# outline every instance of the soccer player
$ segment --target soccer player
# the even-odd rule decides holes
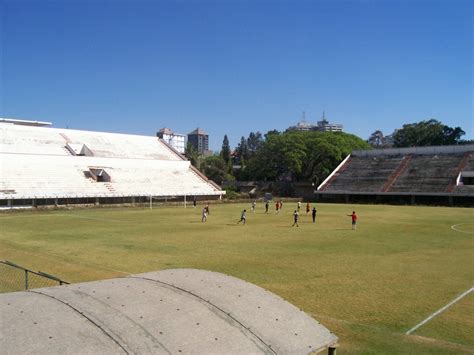
[[[308,215],[310,211],[310,206],[309,201],[306,205],[306,215]]]
[[[265,207],[265,213],[268,213],[269,206],[269,202],[267,201],[266,200]]]
[[[240,219],[237,223],[238,224],[241,222],[243,222],[244,226],[246,223],[246,209],[244,209],[241,214],[241,218]]]
[[[207,221],[208,210],[205,206],[202,211],[202,221],[203,223]]]
[[[352,230],[355,230],[356,229],[357,221],[357,216],[354,210],[351,215],[346,215],[349,216],[350,216],[352,221]]]
[[[293,226],[297,225],[295,226],[299,227],[298,222],[299,213],[298,213],[296,209],[293,214],[294,218],[294,222],[292,226]]]
[[[312,212],[312,219],[313,223],[315,223],[317,210],[315,209],[317,208],[313,207]]]
[[[254,200],[251,205],[251,209],[252,213],[254,213],[256,208],[256,200]]]
[[[297,203],[297,211],[299,212],[301,208],[301,203],[299,200]]]
[[[280,203],[278,200],[275,204],[276,211],[277,215],[279,213],[279,209]]]

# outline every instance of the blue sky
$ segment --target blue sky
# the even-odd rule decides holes
[[[349,1],[183,0],[179,1],[73,0],[0,0],[0,117],[50,121],[57,127],[152,135],[163,126],[185,135],[199,126],[210,134],[210,148],[220,150],[224,134],[228,134],[232,148],[251,131],[283,130],[299,121],[304,110],[307,122],[317,122],[325,110],[329,121],[343,124],[345,131],[366,139],[377,128],[388,134],[405,124],[435,118],[451,126],[461,126],[466,132],[465,139],[473,139],[472,26],[472,2],[460,0],[430,1],[425,0]]]

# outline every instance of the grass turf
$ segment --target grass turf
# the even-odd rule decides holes
[[[258,205],[256,214],[250,213],[250,204],[213,204],[207,223],[201,223],[201,209],[171,207],[152,209],[105,209],[17,212],[0,214],[0,259],[7,259],[34,270],[44,271],[72,282],[79,282],[121,276],[125,273],[137,273],[168,268],[186,267],[212,270],[238,277],[266,288],[306,311],[340,337],[339,353],[467,353],[474,352],[471,315],[462,311],[473,303],[469,299],[444,317],[451,327],[436,319],[416,331],[414,335],[406,336],[405,332],[473,285],[472,265],[474,225],[472,221],[472,210],[460,208],[367,205],[317,205],[318,215],[315,225],[302,211],[299,227],[291,227],[295,203],[286,203],[280,213],[263,214],[263,205]],[[349,215],[354,209],[359,216],[358,230],[351,230]],[[247,225],[237,225],[242,208],[247,208]]]

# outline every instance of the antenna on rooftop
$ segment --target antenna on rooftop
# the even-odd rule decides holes
[[[327,121],[325,116],[325,112],[323,109],[322,120],[321,122],[326,123],[328,123],[328,121]]]
[[[304,111],[302,111],[302,118],[301,122],[306,123],[306,112]]]

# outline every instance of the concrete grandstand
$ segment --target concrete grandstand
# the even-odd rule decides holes
[[[319,201],[418,203],[428,204],[474,205],[474,185],[472,177],[474,176],[474,145],[460,145],[458,146],[441,146],[353,151],[328,177],[318,188],[315,193]]]
[[[51,128],[26,121],[8,120],[2,119],[0,125],[0,206],[7,207],[30,205],[54,205],[84,203],[131,203],[143,201],[151,197],[190,198],[197,196],[203,198],[219,198],[225,193],[219,186],[209,180],[196,169],[181,155],[157,137]]]

